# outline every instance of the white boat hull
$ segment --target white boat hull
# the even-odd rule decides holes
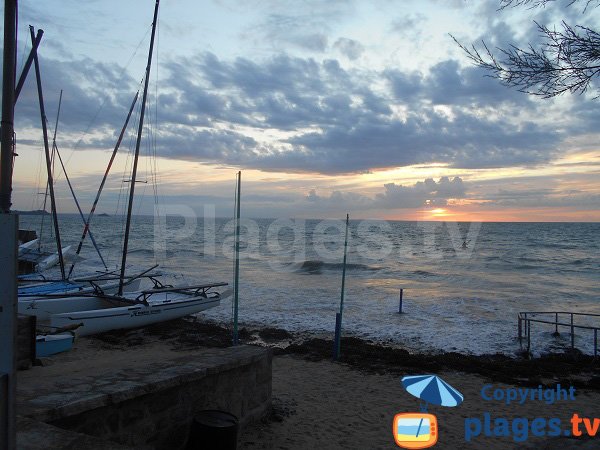
[[[58,264],[59,262],[59,256],[57,252],[45,258],[38,262],[37,267],[37,272],[42,272]],[[67,259],[72,249],[71,245],[64,247],[60,250],[65,261]]]
[[[18,302],[18,313],[25,315],[36,316],[38,320],[43,321],[49,320],[51,315],[75,311],[83,311],[104,308],[105,304],[99,297],[62,297],[56,298],[40,296],[34,297],[19,297]],[[93,288],[89,287],[82,290],[77,289],[54,292],[53,295],[65,295],[75,293],[80,294],[93,293]],[[119,282],[114,282],[100,285],[104,292],[108,294],[114,294],[118,290]],[[140,285],[141,279],[135,279],[128,283],[124,287],[125,293],[138,290]]]
[[[220,304],[221,297],[217,295],[213,297],[197,296],[175,293],[154,294],[152,301],[148,305],[140,304],[85,310],[79,309],[74,311],[50,315],[50,323],[51,327],[63,327],[71,325],[82,324],[77,330],[77,335],[84,336],[119,329],[135,328],[179,318],[215,307]],[[89,300],[84,297],[79,300],[83,302]],[[96,301],[103,302],[101,298]]]

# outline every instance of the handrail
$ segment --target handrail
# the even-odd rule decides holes
[[[553,325],[555,326],[554,336],[559,336],[558,327],[570,327],[571,349],[575,349],[575,328],[589,330],[593,330],[594,338],[594,357],[598,357],[598,333],[600,330],[600,325],[596,326],[576,324],[574,321],[574,316],[595,317],[600,317],[600,314],[592,313],[587,313],[564,311],[529,311],[518,313],[518,336],[520,344],[522,345],[523,334],[527,337],[527,354],[530,354],[531,346],[531,323],[541,323]],[[570,323],[559,322],[559,315],[566,315],[570,316]],[[552,321],[534,317],[537,315],[554,315],[554,320]]]
[[[524,311],[526,312],[521,312],[517,313],[520,315],[525,314],[563,314],[576,315],[587,316],[600,317],[600,314],[592,313],[569,312],[563,311]]]

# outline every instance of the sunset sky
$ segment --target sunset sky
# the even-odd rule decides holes
[[[533,20],[558,27],[561,20],[598,29],[599,10],[561,1],[545,9],[520,8],[500,11],[495,0],[398,0],[352,1],[222,0],[218,1],[162,0],[148,107],[149,124],[155,145],[143,144],[144,155],[155,151],[159,197],[164,203],[182,205],[201,215],[206,205],[215,205],[218,217],[232,215],[235,177],[237,169],[243,172],[242,212],[247,217],[342,217],[408,220],[525,221],[600,221],[600,100],[595,86],[585,95],[566,95],[553,100],[536,99],[503,86],[469,63],[448,33],[467,44],[484,40],[492,47],[540,41]],[[18,72],[30,47],[28,24],[45,30],[39,52],[50,138],[53,132],[60,89],[64,91],[56,141],[84,210],[88,211],[131,102],[144,75],[154,0],[125,1],[23,0],[19,2]],[[45,182],[39,109],[33,69],[17,104],[15,122],[18,144],[14,175],[13,209],[38,209]],[[136,128],[131,125],[98,211],[116,214],[122,182]],[[135,211],[151,214],[153,203],[151,159],[142,158],[137,192],[145,198]],[[57,192],[60,212],[76,212],[63,176],[57,168]]]

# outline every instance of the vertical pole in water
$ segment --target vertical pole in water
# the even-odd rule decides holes
[[[5,0],[4,7],[3,72],[0,154],[0,234],[3,240],[0,246],[0,315],[0,386],[0,448],[10,450],[16,449],[16,363],[17,311],[17,267],[18,215],[10,213],[12,186],[12,178],[14,151],[13,145],[14,127],[16,32],[17,11],[16,0]]]
[[[597,333],[598,329],[594,329],[594,357],[598,356],[597,355],[597,349],[598,351],[597,344]]]
[[[399,313],[401,314],[403,313],[402,309],[403,305],[403,288],[400,289],[399,304]]]
[[[559,336],[558,327],[558,312],[556,312],[555,315],[555,336]]]
[[[518,318],[518,336],[519,342],[521,345],[522,341],[522,320],[519,313]]]
[[[334,359],[336,359],[340,356],[341,344],[341,332],[343,316],[343,311],[345,288],[346,263],[347,259],[348,228],[349,226],[349,215],[348,213],[346,219],[345,236],[344,245],[343,268],[342,275],[341,294],[340,305],[339,318],[338,322],[338,315],[336,315],[336,327],[334,347]]]
[[[241,171],[239,171],[237,175],[236,213],[235,228],[235,260],[234,283],[234,304],[233,345],[239,345],[238,326],[238,316],[239,294],[239,249],[240,245],[239,241],[240,233],[240,206],[241,184]]]

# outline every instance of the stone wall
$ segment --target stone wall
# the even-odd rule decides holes
[[[75,408],[72,415],[66,410],[61,413],[62,417],[48,422],[55,426],[133,446],[147,445],[157,449],[184,449],[193,415],[201,410],[214,409],[225,411],[235,415],[240,420],[240,433],[248,422],[260,419],[269,411],[271,402],[272,352],[268,349],[235,347],[228,353],[221,352],[203,362],[204,369],[182,371],[180,366],[174,378],[164,373],[149,376],[145,389],[120,389],[115,385],[115,392],[102,402],[104,406],[78,412]]]

